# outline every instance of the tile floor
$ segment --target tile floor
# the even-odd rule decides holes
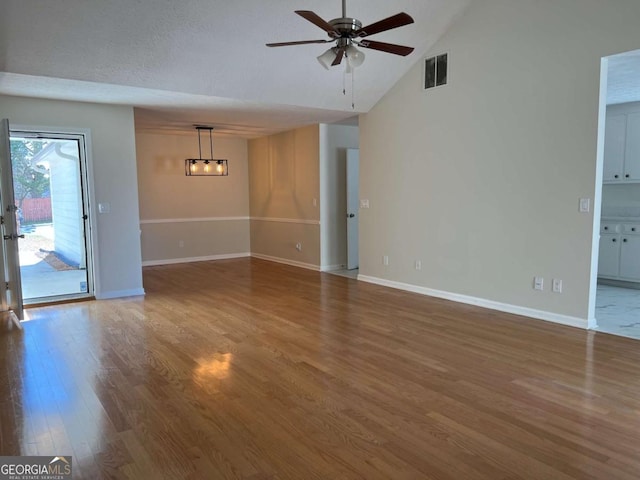
[[[596,299],[596,318],[598,326],[597,331],[609,333],[633,338],[640,339],[640,290],[623,288],[605,285],[598,285]]]
[[[353,279],[357,279],[358,271],[360,271],[356,268],[357,269],[350,270],[344,269],[340,270],[336,270],[327,272],[328,273],[345,277]]]

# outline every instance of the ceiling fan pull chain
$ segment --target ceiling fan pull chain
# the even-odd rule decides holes
[[[346,95],[346,79],[347,73],[346,68],[343,72],[343,95],[347,96]]]
[[[352,105],[352,110],[356,109],[355,108],[355,91],[354,86],[355,80],[354,82],[355,72],[356,68],[352,68],[351,75],[352,84],[351,87]]]

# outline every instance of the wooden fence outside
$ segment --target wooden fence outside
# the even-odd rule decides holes
[[[52,221],[51,197],[48,198],[28,198],[23,200],[22,207],[22,224],[35,223],[44,223]]]

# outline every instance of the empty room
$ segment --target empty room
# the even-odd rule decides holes
[[[635,0],[301,0],[226,2],[219,0],[58,1],[4,0],[0,6],[0,176],[2,304],[0,335],[0,478],[149,479],[541,479],[640,479],[640,143],[640,4]]]

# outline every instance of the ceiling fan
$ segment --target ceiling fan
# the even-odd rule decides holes
[[[389,30],[413,23],[413,18],[405,12],[400,13],[363,27],[359,20],[347,17],[346,12],[346,0],[342,0],[342,17],[331,20],[327,22],[315,13],[307,10],[298,10],[294,12],[328,33],[329,39],[294,41],[290,42],[270,43],[265,45],[269,47],[276,47],[296,45],[330,43],[335,42],[335,45],[318,57],[318,61],[327,69],[331,66],[339,66],[345,56],[347,59],[347,68],[350,69],[362,65],[365,55],[354,46],[362,47],[403,56],[409,55],[415,48],[365,39],[366,37]]]

